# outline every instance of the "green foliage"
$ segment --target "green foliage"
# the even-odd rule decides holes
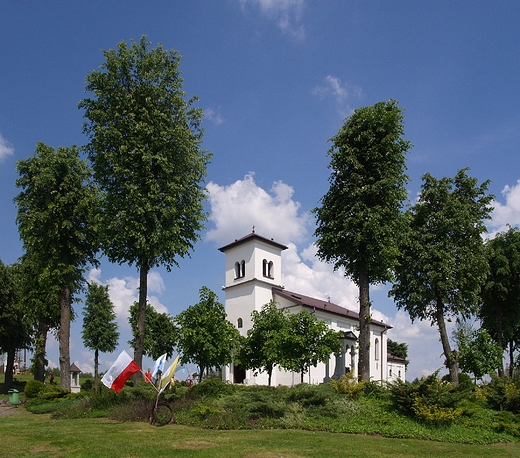
[[[177,341],[178,335],[178,331],[173,318],[168,313],[158,313],[151,304],[147,303],[146,308],[145,328],[143,354],[148,356],[155,360],[165,353],[168,359],[172,357]],[[135,302],[130,308],[129,321],[134,339],[128,343],[135,347],[138,333],[139,303]]]
[[[226,382],[221,379],[215,378],[211,378],[203,380],[199,383],[190,388],[189,395],[191,397],[199,397],[203,398],[208,397],[218,397],[231,394],[236,391],[236,386]]]
[[[389,384],[392,403],[404,413],[421,421],[434,425],[444,425],[449,424],[462,415],[463,411],[458,408],[458,404],[461,399],[468,396],[469,391],[464,386],[456,386],[451,383],[439,379],[437,372],[427,377],[424,377],[416,382],[412,383],[397,380]]]
[[[203,206],[206,196],[204,181],[210,154],[201,149],[203,131],[201,126],[202,110],[191,105],[197,98],[186,99],[180,71],[180,56],[176,50],[165,51],[161,45],[151,49],[144,35],[139,42],[131,41],[130,46],[122,40],[115,49],[104,50],[105,62],[86,77],[87,89],[94,97],[82,100],[78,105],[85,110],[84,132],[90,140],[86,150],[91,161],[95,179],[101,191],[100,237],[103,251],[111,262],[135,264],[140,272],[138,327],[134,356],[136,363],[141,366],[144,348],[147,289],[147,276],[151,268],[162,265],[169,269],[178,263],[178,258],[187,256],[192,251],[207,218]]]
[[[405,367],[407,367],[409,363],[409,360],[407,360],[408,354],[408,343],[399,343],[394,341],[390,339],[387,339],[387,349],[389,353],[396,357],[402,358],[404,361]]]
[[[458,361],[460,370],[474,374],[476,379],[481,379],[485,376],[496,371],[502,365],[503,349],[494,341],[486,330],[482,328],[474,329],[465,322],[458,320],[456,328],[454,332],[454,337],[458,347]]]
[[[341,344],[339,338],[339,333],[330,329],[324,322],[320,320],[314,315],[303,309],[297,313],[288,315],[288,327],[284,328],[280,340],[281,347],[283,351],[279,366],[289,371],[300,372],[302,384],[304,376],[311,366],[316,366],[318,362],[323,362],[327,361],[331,354],[339,352],[341,348]]]
[[[396,101],[390,100],[355,110],[332,139],[333,145],[329,152],[331,159],[329,166],[332,170],[329,190],[321,200],[322,206],[313,210],[317,218],[317,228],[315,232],[318,258],[333,263],[335,269],[344,268],[346,276],[352,279],[359,287],[360,319],[359,350],[359,373],[362,379],[368,381],[370,377],[369,357],[370,347],[370,308],[369,285],[393,280],[393,270],[399,253],[398,242],[404,230],[405,220],[401,211],[407,196],[406,184],[408,180],[406,173],[405,157],[412,144],[404,139],[403,113]]]
[[[483,387],[484,394],[490,407],[497,410],[503,410],[510,411],[517,414],[520,413],[520,384],[518,379],[506,377],[507,378],[493,377],[492,381],[487,384]]]
[[[98,249],[98,242],[95,219],[99,201],[97,191],[90,181],[91,175],[90,170],[86,162],[80,159],[79,149],[74,146],[67,148],[61,147],[56,150],[40,142],[37,146],[34,155],[17,163],[19,177],[16,181],[16,186],[22,189],[15,199],[18,210],[16,221],[26,254],[26,261],[29,271],[36,275],[37,280],[28,280],[32,284],[38,285],[37,293],[43,290],[43,297],[35,301],[35,305],[40,305],[48,298],[60,301],[52,303],[53,309],[49,315],[48,305],[37,311],[38,322],[44,321],[49,326],[48,318],[60,317],[58,331],[60,358],[60,371],[62,387],[70,390],[70,322],[73,317],[72,305],[75,295],[81,288],[84,281],[83,274],[88,265],[96,263],[95,255]]]
[[[446,407],[440,407],[434,404],[427,404],[424,398],[418,396],[414,401],[412,409],[418,419],[426,423],[438,426],[443,425],[449,425],[462,415],[462,411],[461,409]]]
[[[490,217],[492,196],[487,194],[488,181],[478,187],[476,179],[467,176],[467,170],[463,169],[453,178],[436,179],[430,174],[424,174],[420,195],[417,203],[406,212],[409,227],[400,236],[402,240],[398,265],[396,269],[396,281],[389,294],[393,296],[398,308],[404,308],[412,319],[426,320],[438,326],[444,353],[452,382],[456,383],[458,371],[456,355],[451,349],[445,321],[458,316],[466,318],[475,313],[480,300],[479,293],[488,272],[488,265],[482,235],[487,230],[483,222]]]
[[[403,228],[402,206],[407,197],[406,185],[408,178],[405,173],[405,156],[412,144],[404,139],[403,112],[396,101],[391,100],[355,110],[332,139],[333,146],[328,153],[332,159],[329,166],[332,171],[330,179],[331,188],[321,200],[322,207],[313,210],[318,219],[316,233],[319,258],[334,263],[335,270],[343,266],[348,276],[359,286],[362,273],[367,275],[370,283],[379,283],[391,280],[391,270],[398,254],[397,242]]]
[[[271,301],[263,306],[260,311],[255,310],[251,313],[252,323],[252,327],[247,331],[247,335],[240,348],[238,359],[241,365],[245,369],[253,369],[255,375],[259,372],[268,372],[268,384],[271,385],[271,379],[273,368],[282,361],[284,349],[282,341],[283,334],[290,324],[286,309],[278,309],[275,301]]]
[[[38,380],[30,380],[28,381],[27,381],[25,386],[24,391],[25,394],[28,399],[35,398],[37,397],[39,393],[43,390],[45,386],[44,383]]]
[[[199,382],[206,369],[223,366],[231,362],[231,356],[238,345],[240,338],[239,332],[226,318],[226,313],[223,305],[218,302],[216,294],[204,286],[199,292],[200,301],[196,304],[187,308],[176,317],[176,321],[179,326],[179,335],[177,347],[182,355],[180,364],[195,363],[199,369]]]
[[[98,381],[98,362],[99,352],[110,352],[114,351],[117,345],[119,337],[118,327],[116,321],[116,315],[114,311],[114,306],[110,299],[108,289],[108,285],[105,286],[92,282],[88,286],[83,314],[84,318],[83,320],[82,337],[85,347],[95,351],[94,359],[95,377],[96,385]]]
[[[331,386],[339,393],[344,394],[350,399],[358,399],[359,396],[361,396],[364,390],[366,382],[358,382],[357,378],[354,376],[353,372],[350,372],[341,376],[338,380],[332,379],[330,382]]]
[[[486,249],[490,270],[482,291],[482,301],[479,311],[479,315],[483,326],[503,350],[509,349],[509,376],[513,376],[513,370],[517,365],[514,359],[514,351],[520,347],[520,309],[517,305],[520,301],[520,230],[510,226],[507,232],[498,233],[495,237],[486,242]],[[502,375],[502,366],[499,371]]]

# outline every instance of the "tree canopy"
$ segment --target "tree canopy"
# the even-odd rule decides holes
[[[86,148],[93,167],[95,179],[101,191],[101,241],[103,251],[111,262],[135,264],[140,272],[138,333],[135,343],[135,362],[142,366],[147,290],[147,273],[155,266],[164,265],[168,270],[177,263],[177,258],[189,255],[199,237],[206,215],[202,206],[206,196],[203,183],[210,154],[201,149],[203,131],[201,127],[202,109],[192,106],[196,98],[187,99],[182,87],[179,52],[173,50],[165,51],[161,45],[151,49],[144,35],[139,42],[131,41],[130,46],[122,40],[115,49],[104,50],[105,62],[86,77],[86,90],[94,96],[83,100],[78,105],[85,110],[84,130],[90,141]]]
[[[340,336],[338,332],[331,329],[325,323],[306,310],[302,310],[297,313],[288,315],[289,320],[288,327],[285,328],[281,337],[281,347],[283,350],[282,358],[280,364],[284,369],[300,373],[302,384],[304,380],[304,374],[307,373],[311,366],[316,366],[318,362],[326,362],[332,353],[338,353],[341,349]]]
[[[240,352],[240,361],[244,369],[253,369],[254,373],[265,372],[268,374],[268,385],[271,385],[272,372],[275,366],[280,364],[283,359],[284,353],[284,347],[282,338],[289,328],[289,318],[286,310],[277,308],[276,302],[272,301],[263,306],[260,311],[254,310],[251,315],[252,319],[252,327],[248,331]]]
[[[240,337],[238,330],[226,318],[226,313],[223,305],[218,302],[216,294],[205,286],[199,291],[200,301],[196,304],[191,306],[176,316],[176,321],[179,326],[178,348],[181,355],[181,364],[194,363],[199,367],[199,382],[202,378],[203,374],[207,369],[224,366],[232,361],[233,355],[237,348]]]
[[[59,294],[60,321],[58,335],[59,339],[61,387],[70,391],[70,322],[73,317],[72,303],[75,295],[81,288],[84,281],[83,274],[88,264],[96,264],[97,238],[94,223],[94,216],[98,208],[97,191],[90,181],[90,170],[86,162],[80,159],[78,149],[74,146],[69,148],[61,147],[56,149],[39,142],[33,156],[17,162],[17,168],[19,175],[15,185],[22,190],[15,199],[18,209],[17,222],[24,249],[31,264],[31,268],[40,278],[48,297],[53,298]]]
[[[359,373],[363,381],[370,379],[369,353],[370,339],[369,333],[370,313],[369,285],[392,281],[392,271],[398,255],[398,241],[404,226],[402,208],[407,196],[405,185],[407,181],[405,157],[412,144],[404,139],[403,112],[396,101],[391,100],[356,110],[344,123],[338,132],[331,140],[333,145],[328,153],[331,157],[330,189],[321,200],[321,207],[314,209],[317,219],[317,254],[320,259],[333,263],[335,269],[345,268],[345,275],[351,279],[359,286],[360,318],[359,353]]]
[[[31,329],[27,311],[22,299],[20,292],[20,285],[22,280],[18,273],[17,266],[6,266],[0,259],[0,353],[7,353],[7,361],[3,389],[5,395],[13,385],[13,373],[16,350],[23,348],[27,348],[31,342]]]
[[[101,285],[91,281],[88,285],[83,313],[83,318],[82,337],[84,346],[94,351],[94,370],[95,368],[94,381],[96,387],[98,383],[99,352],[113,352],[117,347],[119,336],[118,326],[116,320],[116,315],[114,311],[114,306],[110,299],[108,289],[108,285]]]
[[[520,230],[510,227],[508,231],[497,234],[494,238],[487,241],[486,248],[490,269],[482,291],[482,301],[479,311],[479,316],[482,321],[482,325],[490,334],[502,349],[509,351],[509,375],[512,376],[515,365],[514,353],[520,345]],[[500,375],[504,376],[504,371],[501,363],[499,370]]]
[[[389,294],[393,296],[398,307],[406,310],[412,319],[427,320],[438,327],[450,377],[453,383],[458,383],[458,369],[456,352],[451,350],[446,322],[454,317],[468,318],[476,312],[480,299],[481,287],[488,273],[488,264],[483,241],[481,236],[486,230],[484,222],[490,216],[492,196],[487,194],[488,181],[478,186],[476,179],[467,176],[467,168],[458,172],[454,178],[435,179],[431,174],[424,174],[420,195],[416,204],[407,211],[408,229],[402,233],[401,253],[396,271],[396,281]]]
[[[155,360],[165,353],[167,358],[171,358],[174,352],[178,337],[178,331],[173,317],[166,313],[160,313],[148,302],[146,308],[145,331],[145,335],[143,353]],[[128,344],[135,346],[135,342],[138,332],[137,326],[139,314],[139,304],[135,302],[130,308],[129,322],[132,330],[133,340]]]

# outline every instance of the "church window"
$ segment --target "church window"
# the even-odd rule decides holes
[[[267,261],[265,258],[263,261],[263,276],[269,278],[273,278],[273,267],[274,265],[272,261]]]
[[[375,340],[375,360],[379,360],[380,351],[379,340],[377,337]]]
[[[240,263],[238,262],[235,263],[235,279],[241,278],[245,276],[245,262],[243,259]]]
[[[238,318],[237,323],[237,328],[242,328],[243,326],[243,322],[242,318]]]
[[[392,369],[390,368],[389,372],[389,376],[392,377]]]

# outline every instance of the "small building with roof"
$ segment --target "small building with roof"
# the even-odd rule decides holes
[[[331,355],[328,361],[310,368],[303,381],[313,384],[322,383],[341,376],[350,371],[357,375],[358,354],[357,349],[359,314],[329,301],[313,298],[299,293],[286,290],[282,284],[281,253],[289,247],[259,235],[253,230],[250,234],[220,248],[225,255],[225,306],[228,320],[233,323],[242,335],[246,336],[248,330],[252,327],[251,314],[253,310],[260,311],[263,306],[273,300],[279,308],[284,308],[293,314],[306,309],[334,330],[341,331],[342,350],[340,354]],[[385,382],[398,378],[405,379],[405,368],[404,361],[387,355],[387,334],[392,327],[386,323],[374,320],[370,324],[370,380]],[[251,370],[245,370],[238,365],[231,364],[223,369],[223,379],[233,383],[258,384],[268,384],[268,377],[266,373],[261,373],[255,376]],[[291,386],[300,382],[301,378],[300,374],[275,368],[272,375],[272,385],[286,385]]]

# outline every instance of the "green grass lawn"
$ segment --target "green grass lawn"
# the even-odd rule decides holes
[[[520,457],[520,443],[485,445],[469,445],[407,439],[394,439],[368,435],[360,435],[294,430],[245,430],[221,431],[174,425],[157,428],[142,422],[117,422],[105,419],[52,420],[49,415],[37,415],[29,413],[22,407],[6,409],[14,415],[0,415],[1,446],[0,455],[12,457],[151,457],[155,456],[196,457],[264,457],[268,458],[327,457]]]

